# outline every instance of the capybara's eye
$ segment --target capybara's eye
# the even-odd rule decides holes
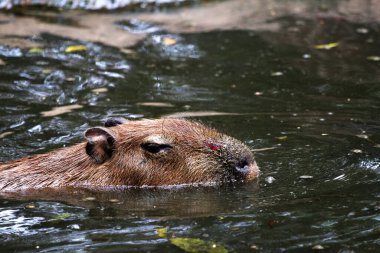
[[[154,154],[164,151],[165,151],[172,148],[173,147],[167,144],[149,143],[145,143],[141,145],[142,148],[147,151]]]

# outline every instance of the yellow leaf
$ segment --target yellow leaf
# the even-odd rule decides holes
[[[288,140],[286,139],[289,137],[285,136],[278,136],[280,137],[275,137],[275,139],[282,141]]]
[[[163,39],[163,44],[166,46],[168,46],[176,44],[178,42],[174,39],[170,38],[167,37]]]
[[[338,42],[334,42],[334,43],[323,44],[315,45],[314,48],[317,49],[329,50],[333,48],[338,47],[339,43]]]
[[[36,48],[38,47],[34,48],[30,48],[29,50],[29,53],[39,53],[43,52],[43,49],[41,48]]]
[[[52,69],[46,68],[42,70],[42,73],[45,74],[50,74],[52,71]]]
[[[34,203],[29,203],[25,205],[25,208],[29,209],[33,209],[37,207],[36,206]]]
[[[215,243],[211,241],[207,241],[196,238],[171,238],[170,241],[172,244],[178,247],[187,252],[194,253],[199,253],[203,252],[212,253],[227,253],[228,251],[221,245]]]
[[[88,48],[84,45],[74,45],[67,47],[65,50],[66,53],[70,53],[82,51],[86,51],[87,49]]]
[[[159,237],[164,238],[168,237],[167,236],[167,228],[157,228],[156,231]]]

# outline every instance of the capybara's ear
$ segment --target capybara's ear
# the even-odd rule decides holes
[[[104,126],[107,127],[111,127],[121,124],[128,122],[128,120],[124,118],[118,117],[120,118],[107,118],[104,123]]]
[[[86,148],[86,152],[96,163],[100,164],[111,158],[114,150],[115,144],[115,136],[114,132],[110,129],[105,128],[101,127],[95,127],[86,130],[84,135],[87,140]]]

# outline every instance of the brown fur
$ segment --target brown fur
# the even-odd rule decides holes
[[[233,138],[219,133],[198,123],[180,119],[161,119],[157,120],[148,120],[132,121],[109,128],[90,128],[85,134],[88,141],[70,147],[64,148],[48,153],[16,160],[0,165],[0,191],[16,191],[31,188],[74,186],[101,186],[122,185],[139,186],[148,185],[153,186],[230,181],[244,181],[251,180],[257,177],[258,169],[251,152],[245,145]],[[152,143],[167,144],[169,148],[155,154],[144,150],[141,145],[147,142]],[[246,173],[236,173],[233,168],[241,164],[250,170]]]

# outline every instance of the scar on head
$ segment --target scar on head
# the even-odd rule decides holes
[[[214,143],[209,141],[205,141],[205,145],[210,149],[214,151],[220,150],[222,147],[222,145],[217,143]]]

